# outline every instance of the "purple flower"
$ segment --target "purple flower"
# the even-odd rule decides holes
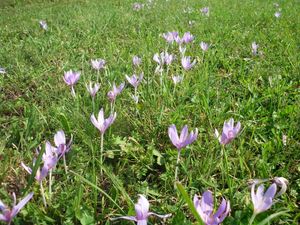
[[[0,74],[5,74],[6,72],[5,68],[1,68],[0,66]]]
[[[240,132],[241,126],[240,122],[237,123],[235,127],[234,126],[234,120],[232,117],[227,123],[225,120],[223,127],[222,135],[220,137],[220,135],[217,129],[215,129],[215,135],[218,139],[220,143],[220,144],[225,145],[231,142],[238,134]]]
[[[169,32],[162,34],[163,38],[169,43],[173,43],[176,39],[178,36],[178,32],[174,31],[173,32]]]
[[[54,136],[54,142],[57,148],[57,153],[62,156],[66,153],[70,151],[72,143],[72,136],[68,143],[67,144],[65,134],[63,130],[59,130]]]
[[[138,200],[137,204],[135,204],[135,208],[136,216],[123,216],[115,218],[113,218],[113,220],[122,219],[124,219],[137,222],[137,225],[147,225],[148,217],[152,215],[156,216],[160,218],[167,218],[171,216],[171,214],[161,215],[151,212],[149,212],[149,205],[150,207],[148,200],[142,195],[138,195],[140,196]]]
[[[161,54],[157,53],[153,56],[153,60],[159,64],[159,66],[161,66],[162,67],[165,63],[165,59],[164,54],[165,56],[164,52],[159,53]]]
[[[285,193],[286,192],[288,183],[289,183],[287,179],[283,177],[276,177],[271,180],[271,181],[275,183],[277,186],[281,187],[280,191],[276,194],[277,197]]]
[[[172,76],[172,79],[175,85],[176,85],[181,82],[182,82],[183,78],[182,76],[178,75],[176,76]]]
[[[139,56],[134,56],[132,60],[133,61],[133,65],[135,66],[139,66],[140,65],[142,61],[141,58],[137,57]]]
[[[165,51],[166,52],[161,52],[160,54],[156,53],[153,58],[154,61],[158,63],[158,65],[155,71],[157,72],[161,72],[163,69],[163,67],[166,63],[166,65],[170,65],[174,59],[174,55],[173,54],[169,54],[169,53]]]
[[[281,12],[275,12],[274,16],[277,18],[279,18],[281,16]]]
[[[33,192],[31,192],[22,200],[16,205],[16,197],[15,193],[13,193],[14,203],[12,209],[8,208],[0,199],[0,211],[3,213],[0,213],[0,221],[3,221],[7,223],[8,224],[10,224],[13,219],[27,203],[33,196]]]
[[[203,15],[208,16],[209,16],[209,7],[204,7],[200,9],[200,11]]]
[[[277,187],[278,186],[274,183],[270,186],[266,192],[264,194],[264,185],[262,184],[258,187],[256,192],[255,194],[255,189],[256,183],[253,183],[251,187],[251,196],[254,207],[254,214],[256,215],[267,210],[271,207],[273,203],[273,199],[276,193]]]
[[[45,151],[42,156],[43,164],[44,162],[43,168],[48,171],[54,168],[56,165],[59,159],[58,156],[58,149],[54,147],[47,141],[45,145]]]
[[[173,54],[169,54],[168,52],[164,52],[164,60],[166,65],[170,65],[174,59],[175,58]]]
[[[202,196],[201,200],[200,201],[197,195],[194,196],[194,205],[198,213],[203,221],[204,221],[205,225],[217,225],[223,222],[223,221],[228,215],[230,211],[230,202],[225,200],[224,197],[217,211],[214,214],[214,199],[211,192],[209,191],[205,191]]]
[[[92,82],[90,82],[88,86],[86,83],[86,87],[92,98],[94,98],[100,87],[100,84],[99,83],[95,83],[94,86],[94,88]]]
[[[259,46],[260,45],[256,44],[256,42],[252,42],[251,46],[252,48],[252,53],[253,55],[257,55],[257,51]]]
[[[112,102],[114,102],[118,94],[119,95],[121,93],[125,85],[125,83],[121,83],[117,88],[115,84],[113,84],[113,87],[111,91],[109,91],[107,95],[109,100]]]
[[[104,59],[94,59],[96,60],[91,60],[91,64],[93,68],[94,69],[99,71],[100,70],[105,68],[106,62]]]
[[[143,77],[143,73],[142,72],[138,78],[134,73],[133,76],[130,77],[126,75],[126,78],[129,83],[135,88],[137,88],[141,81],[142,81]]]
[[[195,141],[198,135],[198,130],[196,127],[195,131],[191,131],[191,132],[189,135],[187,125],[185,125],[181,131],[180,137],[179,138],[178,133],[175,125],[173,123],[168,129],[168,134],[170,139],[172,143],[179,151],[183,148]]]
[[[202,41],[201,40],[200,46],[201,48],[204,52],[208,50],[209,46],[209,44]]]
[[[189,70],[196,64],[196,60],[195,59],[192,63],[191,61],[191,57],[189,56],[184,56],[183,58],[182,56],[181,62],[182,66],[185,70]]]
[[[192,42],[194,40],[194,36],[189,32],[188,32],[184,33],[184,34],[181,40],[182,40],[182,42],[187,44],[188,43]]]
[[[69,71],[68,71],[64,73],[64,77],[63,78],[66,84],[71,87],[72,95],[75,96],[74,86],[78,81],[80,77],[80,72],[74,72],[71,70]]]
[[[94,114],[92,114],[90,119],[93,124],[101,133],[102,134],[104,134],[107,128],[113,123],[116,118],[116,112],[112,114],[106,119],[104,117],[104,112],[102,107],[100,111],[99,111],[97,119],[95,118]]]
[[[40,27],[44,30],[48,30],[48,26],[46,22],[47,21],[41,20],[39,22]]]
[[[139,3],[134,3],[133,6],[133,10],[137,11],[141,10],[144,6],[143,4]]]

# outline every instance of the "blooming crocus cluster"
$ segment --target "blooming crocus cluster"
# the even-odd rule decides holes
[[[71,92],[74,97],[76,96],[74,88],[74,86],[78,81],[80,77],[80,72],[76,72],[71,70],[69,71],[68,71],[64,73],[64,77],[63,78],[66,84],[71,87]]]
[[[252,42],[251,46],[252,48],[252,53],[255,57],[258,53],[258,50],[257,52],[259,45],[255,43],[257,42]]]
[[[209,7],[204,7],[200,9],[200,12],[205,16],[209,16]]]
[[[192,63],[191,58],[190,56],[183,56],[181,60],[182,67],[186,70],[190,70],[196,63],[196,61],[195,59]]]
[[[91,64],[92,68],[98,71],[105,68],[106,62],[104,59],[94,59],[96,60],[91,60]]]
[[[210,47],[209,44],[202,41],[201,40],[200,46],[202,50],[202,51],[206,52],[209,48]]]
[[[113,123],[116,118],[116,112],[111,114],[106,120],[104,117],[104,111],[102,107],[100,111],[99,111],[97,119],[96,118],[94,114],[92,114],[90,119],[91,119],[92,124],[99,130],[101,134],[104,134],[108,127]]]
[[[86,87],[92,98],[94,98],[100,87],[100,84],[99,83],[95,83],[93,87],[93,85],[91,81],[88,86],[88,84],[86,84]]]
[[[182,128],[180,136],[178,136],[178,133],[175,125],[173,123],[168,129],[168,134],[170,139],[172,143],[178,150],[179,151],[183,148],[192,143],[197,139],[198,134],[198,130],[196,127],[195,131],[191,131],[191,132],[189,135],[187,125],[186,125]]]
[[[223,127],[222,134],[221,136],[216,128],[215,131],[215,135],[218,139],[220,143],[220,144],[225,145],[231,142],[238,134],[240,132],[241,126],[240,122],[237,123],[235,127],[234,124],[234,120],[232,117],[227,123],[225,120]]]
[[[1,210],[0,217],[0,221],[3,221],[7,223],[7,224],[11,224],[11,223],[13,219],[27,203],[33,196],[33,192],[31,192],[23,199],[17,204],[16,203],[16,196],[14,192],[13,195],[14,201],[13,206],[11,209],[7,206],[0,200],[0,212]]]
[[[162,72],[163,70],[163,66],[166,65],[170,65],[173,61],[175,58],[173,54],[169,54],[169,53],[165,51],[166,52],[161,52],[160,54],[156,53],[153,57],[153,60],[158,63],[158,65],[155,71],[158,72]]]
[[[41,20],[39,22],[40,27],[44,30],[48,30],[48,26],[46,22],[47,21]]]
[[[139,66],[141,64],[142,60],[142,59],[137,56],[134,56],[132,60],[134,66]]]
[[[125,83],[122,83],[117,87],[115,84],[114,82],[112,90],[108,92],[107,96],[110,101],[113,102],[116,100],[117,95],[119,95],[122,91],[125,86]]]
[[[152,215],[153,215],[160,218],[167,218],[171,216],[171,214],[161,215],[151,212],[149,212],[149,209],[150,205],[148,201],[143,195],[139,195],[139,197],[138,201],[135,205],[135,209],[136,215],[134,216],[123,216],[115,218],[114,218],[111,220],[123,219],[136,222],[137,224],[138,225],[147,225],[148,217]]]
[[[223,221],[228,215],[230,211],[230,202],[225,200],[224,197],[217,211],[214,214],[214,199],[211,191],[205,191],[202,196],[201,200],[200,201],[197,195],[194,196],[194,205],[198,213],[205,224],[206,225],[217,225],[222,223]]]
[[[173,43],[177,39],[179,34],[177,33],[179,32],[173,31],[171,32],[169,32],[162,34],[162,37],[169,43]]]

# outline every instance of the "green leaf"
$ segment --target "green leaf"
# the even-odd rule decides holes
[[[286,213],[290,211],[288,210],[284,210],[286,211],[282,211],[277,213],[272,214],[265,219],[256,225],[263,225],[267,224],[273,219],[279,216],[284,215],[288,216],[290,215]]]
[[[66,117],[62,112],[60,115],[59,113],[59,120],[63,128],[66,133],[70,133],[71,131],[68,121]]]

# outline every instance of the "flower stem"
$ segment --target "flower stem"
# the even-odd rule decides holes
[[[40,185],[40,189],[42,197],[43,203],[46,209],[47,205],[45,195],[43,185],[41,180]]]
[[[253,225],[251,224],[253,223],[256,216],[256,215],[257,214],[253,213],[249,221],[249,225]]]
[[[75,90],[73,86],[71,86],[71,93],[74,98],[76,97],[76,95]]]
[[[68,172],[66,162],[65,153],[63,156],[63,160],[65,172],[67,175]]]
[[[51,202],[52,188],[52,169],[50,169],[49,174],[49,198]]]
[[[92,104],[93,114],[95,110],[95,101],[93,96],[92,99]]]
[[[177,159],[176,163],[175,174],[175,179],[174,180],[176,184],[178,173],[178,169],[180,158],[180,151],[178,151]]]
[[[103,147],[104,133],[101,133],[101,142],[100,157],[100,161],[101,165],[99,166],[101,166],[100,171],[101,177],[103,174],[103,169],[102,171],[103,163]]]

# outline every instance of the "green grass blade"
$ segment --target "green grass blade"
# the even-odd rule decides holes
[[[276,213],[272,214],[258,224],[259,225],[263,225],[267,224],[273,219],[279,216],[284,215],[288,216],[290,215],[286,213],[290,211],[288,210],[285,211],[283,211]]]

